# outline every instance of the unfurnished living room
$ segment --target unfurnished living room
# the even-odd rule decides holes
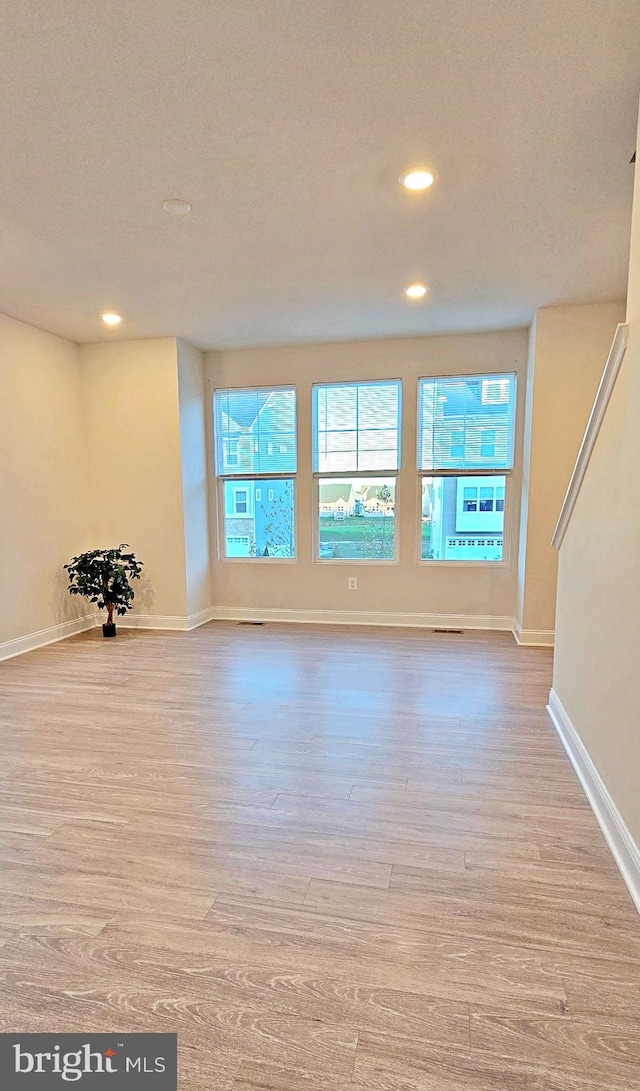
[[[634,185],[640,82],[639,0],[12,0],[0,16],[0,1091],[84,1088],[172,1091],[640,1091],[640,181]]]

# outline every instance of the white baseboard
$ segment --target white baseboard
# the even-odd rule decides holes
[[[218,607],[215,611],[215,620],[289,622],[307,624],[431,628],[457,628],[479,630],[490,630],[512,632],[514,619],[508,617],[481,615],[449,615],[418,613],[402,613],[363,611],[303,610],[239,607]]]
[[[182,616],[131,614],[127,615],[115,618],[114,620],[118,628],[127,629],[171,630],[188,631],[188,617]]]
[[[187,617],[189,631],[190,630],[194,629],[215,619],[216,615],[216,609],[212,606]]]
[[[137,614],[131,613],[115,619],[118,627],[123,628],[129,628],[159,630],[190,631],[214,619],[215,615],[215,608],[211,607],[192,615],[182,616]]]
[[[95,612],[24,636],[0,644],[0,661],[16,656],[59,641],[94,627],[97,621]]]
[[[513,635],[518,645],[526,646],[545,647],[554,647],[555,641],[555,630],[524,630],[516,620],[512,629]]]
[[[547,710],[578,777],[636,907],[640,913],[640,849],[635,842],[575,727],[570,720],[556,692],[551,689]]]

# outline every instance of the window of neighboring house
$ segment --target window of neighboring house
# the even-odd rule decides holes
[[[504,555],[503,542],[507,480],[513,466],[516,384],[516,375],[501,375],[424,378],[419,381],[418,402],[418,467],[422,484],[422,522],[420,556],[425,561],[500,561]]]
[[[221,552],[225,558],[262,558],[291,559],[295,557],[295,481],[297,465],[296,388],[250,388],[215,391],[214,399],[215,466],[216,470]]]
[[[495,457],[496,443],[496,429],[483,429],[480,434],[480,455],[482,459],[492,459]]]
[[[492,487],[481,487],[479,491],[480,496],[479,511],[482,512],[490,512],[494,510],[495,496],[495,488],[491,486]]]
[[[464,459],[464,432],[453,432],[451,440],[451,457],[455,459]]]
[[[236,440],[224,440],[225,460],[228,466],[238,466],[238,444]]]
[[[463,510],[467,512],[476,512],[478,509],[478,491],[477,487],[465,487],[463,490]]]
[[[313,386],[313,466],[317,491],[316,511],[318,532],[316,556],[317,560],[360,561],[394,561],[396,553],[395,515],[398,471],[400,467],[400,434],[401,382],[396,380],[323,384]]]
[[[509,400],[509,377],[494,377],[483,378],[481,388],[481,395],[483,404],[506,404]]]

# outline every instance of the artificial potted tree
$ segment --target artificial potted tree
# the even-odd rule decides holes
[[[102,627],[103,637],[115,637],[116,633],[114,615],[123,616],[133,607],[134,592],[129,581],[140,578],[143,565],[132,552],[123,552],[130,547],[125,543],[121,543],[119,547],[111,549],[99,549],[86,552],[72,558],[70,564],[64,566],[68,573],[70,595],[81,595],[97,605],[99,609],[107,609],[107,621]]]

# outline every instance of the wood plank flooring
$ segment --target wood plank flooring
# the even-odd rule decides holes
[[[115,641],[103,641],[98,630],[0,665],[0,1031],[178,1031],[180,1091],[640,1091],[640,921],[544,709],[550,683],[550,653],[517,647],[508,636],[214,623],[188,634],[123,630]]]

